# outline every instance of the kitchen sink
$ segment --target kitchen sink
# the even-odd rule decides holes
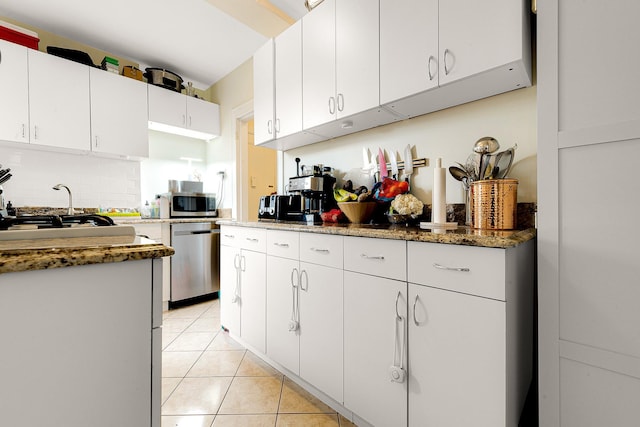
[[[135,228],[131,225],[100,226],[96,226],[85,224],[75,225],[59,228],[46,228],[24,227],[26,228],[12,227],[11,229],[0,231],[0,241],[17,240],[61,239],[72,238],[96,238],[105,237],[128,236],[132,238],[135,237]]]

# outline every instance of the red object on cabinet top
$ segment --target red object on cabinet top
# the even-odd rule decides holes
[[[0,39],[25,46],[32,49],[38,50],[39,40],[37,33],[8,23],[0,20]]]

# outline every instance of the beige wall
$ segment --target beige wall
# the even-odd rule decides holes
[[[251,58],[207,90],[207,98],[220,105],[221,135],[213,140],[207,143],[207,169],[205,181],[216,182],[220,179],[218,172],[225,171],[224,198],[219,207],[226,208],[232,208],[234,217],[237,209],[236,192],[240,181],[236,174],[236,160],[237,156],[236,137],[236,129],[234,111],[252,101],[253,95],[253,63]]]

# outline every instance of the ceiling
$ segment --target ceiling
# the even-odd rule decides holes
[[[2,0],[0,4],[0,19],[6,17],[30,26],[38,28],[139,63],[141,68],[152,67],[166,68],[178,74],[186,81],[192,81],[196,87],[206,89],[250,58],[256,50],[270,38],[277,35],[307,12],[303,0],[115,0],[101,1],[79,0]]]

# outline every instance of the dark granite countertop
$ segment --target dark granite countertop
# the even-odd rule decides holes
[[[135,236],[111,236],[97,238],[93,237],[58,239],[19,240],[0,242],[0,274],[5,273],[18,272],[103,263],[108,263],[157,258],[173,255],[176,251],[172,248],[148,239]]]

